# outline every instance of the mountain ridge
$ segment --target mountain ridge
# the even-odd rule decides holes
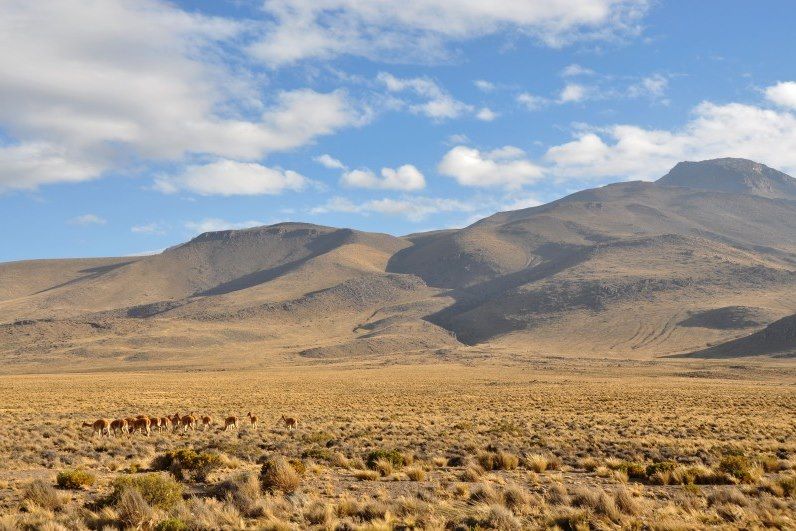
[[[575,193],[545,205],[494,214],[463,228],[399,236],[293,222],[245,229],[207,232],[153,256],[0,263],[0,358],[20,364],[134,363],[143,360],[202,366],[233,354],[259,364],[274,356],[329,361],[353,356],[432,355],[437,351],[467,357],[472,349],[487,348],[530,355],[551,354],[646,358],[692,352],[756,332],[774,320],[796,313],[796,201],[771,195],[784,181],[779,172],[750,161],[718,159],[676,167],[658,182],[621,182]],[[715,176],[724,169],[734,191]],[[690,175],[708,175],[685,186],[682,179]]]

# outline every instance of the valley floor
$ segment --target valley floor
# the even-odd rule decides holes
[[[690,529],[707,527],[796,528],[796,365],[744,362],[632,361],[543,358],[509,362],[479,361],[409,365],[377,361],[345,365],[274,367],[266,370],[180,371],[0,376],[0,530],[20,527],[60,529],[141,527],[163,529],[348,529],[435,528]],[[165,416],[192,412],[214,417],[212,429],[98,438],[80,423],[103,417]],[[284,413],[300,420],[297,430],[287,430],[279,420]],[[240,416],[239,428],[222,432],[224,416]],[[258,428],[248,425],[247,412],[259,416]]]

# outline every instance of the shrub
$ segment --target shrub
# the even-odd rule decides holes
[[[52,485],[42,480],[35,480],[26,486],[24,491],[23,498],[42,508],[53,511],[61,509],[63,505],[63,500],[61,496]]]
[[[677,467],[677,463],[673,461],[661,461],[647,465],[645,472],[647,476],[651,478],[653,476],[658,473],[668,473]]]
[[[410,468],[406,468],[405,472],[411,481],[423,481],[425,478],[425,471],[420,467],[414,467]]]
[[[288,460],[281,456],[274,456],[266,461],[262,466],[260,477],[261,482],[264,488],[271,491],[278,490],[288,494],[296,491],[301,481],[301,477],[292,464]]]
[[[522,524],[507,508],[497,505],[491,506],[484,523],[489,528],[503,530],[518,530],[522,529]]]
[[[759,476],[756,472],[753,462],[745,456],[734,454],[732,455],[725,455],[721,460],[718,467],[719,470],[728,474],[740,481],[746,483],[754,482]]]
[[[459,478],[462,481],[469,482],[473,482],[480,481],[483,474],[483,469],[477,466],[469,466],[462,472]]]
[[[361,481],[367,480],[369,481],[373,481],[378,479],[380,475],[379,472],[372,470],[359,470],[354,473],[354,477]]]
[[[162,470],[171,472],[177,478],[181,480],[185,478],[186,472],[193,474],[196,478],[202,480],[206,478],[208,473],[214,469],[219,468],[223,465],[223,460],[220,454],[209,452],[203,452],[199,453],[192,449],[186,448],[167,452],[156,457],[152,463],[153,470]]]
[[[222,482],[217,485],[216,492],[217,497],[224,499],[228,499],[243,515],[251,517],[258,517],[264,515],[264,508],[261,502],[261,494],[260,484],[255,474],[250,472],[246,472],[228,480]]]
[[[188,531],[188,525],[182,520],[178,518],[169,518],[158,523],[155,527],[155,531]]]
[[[182,500],[183,486],[167,475],[155,473],[134,476],[130,475],[117,477],[113,483],[113,491],[110,499],[115,502],[119,501],[126,490],[136,490],[148,504],[165,509],[170,509]]]
[[[140,528],[146,523],[152,520],[153,516],[152,509],[139,491],[133,488],[126,488],[119,496],[116,502],[116,508],[120,521],[125,527]]]
[[[387,476],[393,473],[393,467],[392,463],[388,460],[384,459],[380,459],[375,462],[371,468],[375,469],[381,476]]]
[[[398,450],[377,450],[372,452],[367,456],[366,463],[367,467],[375,470],[377,462],[383,460],[389,462],[394,468],[400,468],[412,461],[408,457]]]
[[[319,460],[328,461],[332,459],[333,453],[327,448],[315,447],[305,450],[302,454],[302,458],[307,458]]]
[[[527,468],[535,472],[540,473],[544,472],[548,467],[548,459],[544,456],[540,454],[532,454],[534,455],[527,456],[524,461]]]
[[[506,452],[488,452],[483,452],[478,455],[478,461],[482,468],[486,470],[512,470],[518,467],[519,459],[516,455]]]
[[[90,486],[94,484],[96,480],[95,476],[83,470],[66,470],[58,473],[56,481],[58,487],[65,489],[79,489],[85,486]]]

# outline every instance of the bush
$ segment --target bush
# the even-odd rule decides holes
[[[146,523],[152,520],[153,516],[152,509],[143,496],[138,490],[131,488],[126,488],[119,496],[116,502],[116,508],[120,521],[125,527],[140,528]]]
[[[754,473],[754,466],[751,460],[742,455],[732,454],[734,455],[725,455],[721,460],[718,467],[720,471],[727,473],[739,481],[747,483],[754,482],[757,476]]]
[[[94,484],[96,480],[95,476],[83,470],[66,470],[58,473],[56,481],[58,487],[65,489],[79,489],[86,486],[90,486]]]
[[[261,489],[256,475],[250,472],[246,472],[226,481],[220,483],[216,488],[216,496],[222,499],[229,499],[238,510],[246,516],[253,517],[258,517],[264,515],[264,508],[261,502]]]
[[[150,473],[138,476],[129,475],[117,477],[113,483],[113,491],[110,499],[115,502],[119,501],[126,490],[136,490],[148,504],[169,510],[182,500],[183,486],[167,475],[155,473]]]
[[[199,453],[192,449],[186,448],[167,452],[156,457],[152,463],[152,469],[157,470],[170,471],[177,479],[185,479],[185,472],[193,474],[197,479],[204,480],[209,472],[222,466],[224,461],[219,454],[210,452],[203,452]]]
[[[519,459],[516,455],[506,452],[481,452],[478,457],[479,463],[484,470],[511,470],[516,469],[519,463]]]
[[[380,461],[386,461],[396,468],[400,468],[412,461],[406,457],[404,454],[397,450],[376,450],[369,454],[366,460],[367,467],[371,469],[376,469],[376,464]]]
[[[301,481],[301,477],[294,466],[282,456],[276,456],[267,460],[262,466],[260,479],[264,488],[271,491],[278,490],[288,494],[296,491]]]
[[[155,527],[155,531],[188,531],[188,525],[182,520],[178,518],[169,518],[158,523]]]
[[[63,500],[60,495],[53,486],[42,480],[35,480],[26,486],[23,495],[24,499],[29,501],[42,508],[52,511],[56,511],[62,508],[63,504]]]
[[[406,468],[405,472],[411,481],[423,481],[426,476],[425,471],[420,467],[414,467],[410,468]]]
[[[540,454],[532,454],[534,455],[527,456],[524,460],[525,466],[529,469],[535,472],[540,473],[544,472],[548,467],[548,459],[544,456]]]
[[[677,463],[673,461],[662,461],[654,463],[648,465],[645,470],[646,474],[650,478],[656,474],[669,473],[677,467]]]

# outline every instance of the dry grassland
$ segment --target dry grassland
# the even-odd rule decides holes
[[[796,522],[796,388],[793,368],[667,363],[580,362],[547,360],[538,364],[469,367],[455,364],[280,368],[258,371],[110,373],[0,377],[0,528],[85,529],[416,529],[531,528],[596,529],[795,528]],[[213,417],[212,429],[97,437],[81,423],[102,418],[185,415],[192,412]],[[298,417],[298,430],[288,430],[279,421],[282,414]],[[221,431],[228,415],[239,416],[238,430]],[[259,416],[258,429],[250,427],[246,414]]]

